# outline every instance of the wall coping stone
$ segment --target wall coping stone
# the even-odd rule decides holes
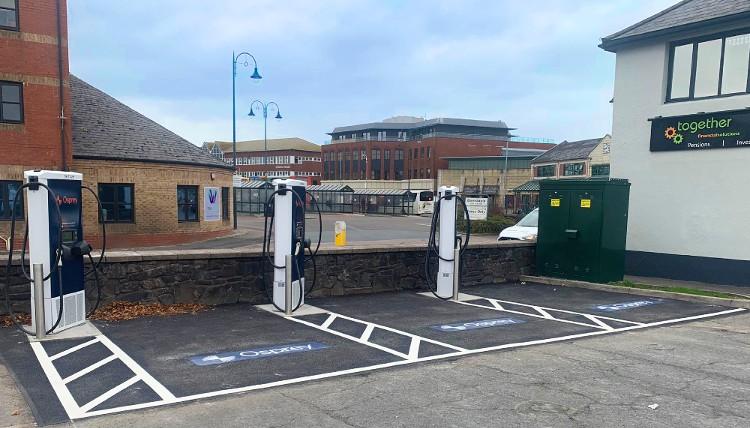
[[[258,245],[244,247],[224,249],[207,249],[133,250],[127,250],[107,251],[104,262],[109,263],[121,263],[145,261],[172,260],[221,259],[261,257],[262,248]],[[335,255],[404,252],[425,252],[427,243],[419,242],[397,242],[385,245],[382,241],[371,245],[361,244],[344,247],[336,247],[330,244],[320,246],[319,255]],[[536,242],[510,241],[470,243],[469,248],[474,249],[497,248],[510,248],[535,246]],[[13,265],[20,265],[20,254],[13,258]],[[95,251],[92,255],[96,261],[100,253]],[[4,259],[3,264],[7,261],[7,255]]]

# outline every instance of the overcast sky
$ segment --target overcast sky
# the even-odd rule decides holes
[[[484,0],[407,1],[303,0],[132,0],[126,1],[68,0],[71,72],[196,144],[214,140],[231,140],[231,51],[248,51],[256,56],[263,79],[257,84],[248,79],[253,69],[238,68],[238,139],[263,139],[263,120],[247,117],[249,102],[256,98],[279,103],[283,120],[268,120],[268,138],[299,136],[321,145],[334,127],[381,120],[396,115],[503,120],[516,130],[517,135],[568,140],[590,138],[610,132],[614,55],[598,48],[599,39],[671,5],[677,0]]]

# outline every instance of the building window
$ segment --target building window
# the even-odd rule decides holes
[[[427,147],[427,159],[430,159],[431,157],[431,147]]]
[[[178,216],[178,222],[188,222],[199,221],[198,216],[198,186],[177,186]]]
[[[0,122],[13,123],[23,123],[23,92],[22,83],[14,82],[0,81]],[[3,0],[0,0],[0,5],[1,5]]]
[[[427,168],[426,171],[426,178],[431,178],[431,168]]]
[[[419,177],[420,179],[424,178],[424,169],[419,169]]]
[[[395,152],[395,160],[403,160],[404,158],[404,154],[402,149],[396,149]]]
[[[102,220],[106,223],[134,223],[134,184],[112,184],[108,183],[104,184],[100,183],[98,186],[98,192],[102,207]]]
[[[15,31],[19,30],[18,23],[18,0],[0,0],[0,29]]]
[[[591,168],[591,175],[594,176],[609,176],[610,170],[610,165],[608,164],[602,164],[600,165],[592,165]]]
[[[585,167],[585,163],[580,162],[578,163],[571,163],[563,164],[561,168],[562,168],[562,176],[579,176],[584,175]]]
[[[19,189],[23,183],[19,181],[0,181],[0,220],[10,220],[12,217],[13,204]],[[24,211],[23,192],[18,196],[20,200],[15,207],[17,219],[22,219],[24,215]]]
[[[670,58],[667,100],[672,101],[686,100],[746,93],[750,92],[748,75],[750,70],[750,33],[737,34],[718,38],[703,39],[687,43],[677,43],[672,46],[670,52]]]
[[[380,158],[380,150],[372,150],[372,160],[379,160]]]
[[[555,176],[555,166],[553,165],[547,165],[543,166],[539,166],[535,167],[535,177],[551,177]]]
[[[229,204],[230,195],[229,194],[229,187],[222,187],[222,193],[221,197],[222,207],[222,220],[229,220],[230,215]]]
[[[425,158],[425,151],[424,147],[421,147],[420,150],[420,158],[423,159]]]

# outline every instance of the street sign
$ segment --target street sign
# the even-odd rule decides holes
[[[465,199],[467,208],[469,213],[469,219],[473,221],[476,220],[486,220],[488,213],[488,198],[467,197]]]

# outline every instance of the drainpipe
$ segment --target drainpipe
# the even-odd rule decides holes
[[[68,171],[67,152],[65,132],[64,91],[63,61],[62,36],[62,19],[61,0],[56,0],[57,35],[58,67],[59,91],[60,130],[60,137],[62,160],[62,171]]]

